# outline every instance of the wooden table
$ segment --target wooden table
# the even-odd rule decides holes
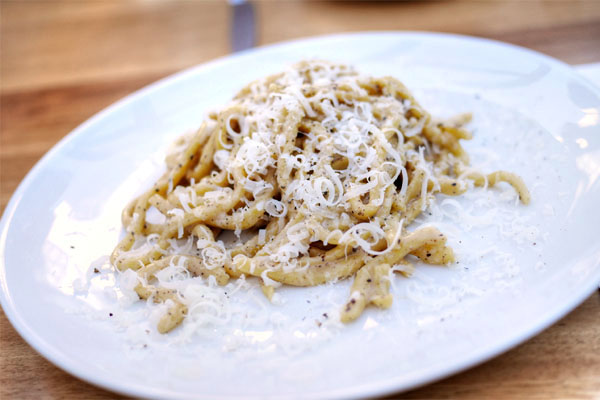
[[[62,137],[82,122],[111,103],[151,82],[179,70],[229,53],[229,26],[232,11],[225,2],[185,1],[17,1],[1,0],[1,75],[0,206],[3,211],[15,188],[35,162]],[[573,64],[600,61],[600,1],[549,1],[497,2],[493,1],[387,2],[262,2],[256,4],[259,45],[293,38],[337,32],[365,30],[424,30],[460,33],[497,39],[532,48]],[[564,319],[528,342],[487,363],[423,388],[394,397],[407,398],[600,398],[600,295],[596,293]],[[71,377],[42,358],[21,339],[1,313],[1,331],[0,394],[1,398],[74,398],[102,399],[119,397]]]

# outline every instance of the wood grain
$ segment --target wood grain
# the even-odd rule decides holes
[[[182,69],[229,53],[229,26],[232,12],[224,1],[18,1],[2,0],[0,6],[0,209],[4,209],[16,187],[33,165],[58,141],[83,121],[120,98],[160,78]],[[262,44],[321,34],[366,30],[423,30],[459,33],[506,41],[540,51],[570,63],[600,62],[600,1],[448,1],[360,2],[313,1],[257,2],[258,40]],[[600,295],[596,293],[559,323],[522,345],[480,366],[428,386],[393,397],[411,399],[442,398],[477,399],[481,398],[522,399],[600,398]],[[105,399],[120,397],[74,378],[47,362],[23,341],[2,313],[0,320],[0,398]]]

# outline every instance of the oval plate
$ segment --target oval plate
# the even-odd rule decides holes
[[[493,41],[445,34],[392,32],[347,34],[313,38],[254,49],[183,71],[130,95],[82,124],[46,154],[22,182],[7,207],[0,223],[0,252],[1,304],[8,318],[24,339],[47,359],[73,375],[104,388],[134,396],[158,398],[342,398],[380,395],[413,388],[468,368],[497,355],[539,333],[581,303],[600,282],[600,180],[600,93],[564,63],[528,50]],[[80,312],[84,305],[92,310],[104,310],[103,298],[88,295],[80,286],[94,262],[111,252],[121,232],[120,209],[158,174],[165,148],[179,134],[200,124],[206,110],[226,103],[244,84],[305,58],[319,58],[351,64],[371,75],[392,75],[400,79],[434,110],[475,111],[477,132],[473,151],[492,147],[498,156],[493,164],[522,174],[535,196],[531,207],[518,212],[531,223],[518,243],[507,239],[505,250],[490,249],[487,254],[508,254],[509,269],[485,270],[493,259],[462,257],[479,275],[468,274],[466,267],[440,271],[423,268],[424,273],[395,284],[395,305],[388,314],[370,309],[356,324],[336,332],[333,338],[291,355],[280,348],[266,354],[265,362],[239,359],[234,352],[214,348],[212,360],[202,353],[186,353],[184,345],[140,355],[109,318],[90,318]],[[319,288],[305,292],[283,292],[295,313],[317,313],[318,308],[296,310],[304,296],[319,296]],[[459,256],[478,244],[474,237],[459,245],[460,230],[454,240]],[[338,299],[345,297],[349,284],[341,282]],[[435,289],[433,296],[425,296],[427,289]],[[501,192],[491,190],[492,196],[502,197]],[[465,285],[455,278],[466,276]],[[276,311],[287,313],[285,304]]]

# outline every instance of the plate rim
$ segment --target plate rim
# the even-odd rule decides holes
[[[575,77],[600,96],[600,89],[580,74],[569,64],[537,51],[520,46],[492,39],[460,34],[425,31],[382,31],[372,30],[309,36],[268,44],[227,55],[199,64],[184,69],[157,80],[127,95],[94,114],[63,137],[42,156],[24,177],[12,195],[0,219],[0,304],[9,322],[25,342],[39,354],[55,366],[73,376],[97,387],[124,395],[154,398],[170,397],[181,398],[190,398],[188,394],[174,392],[170,390],[144,390],[144,385],[118,382],[99,377],[80,369],[76,362],[56,349],[34,330],[27,323],[16,310],[6,279],[6,265],[4,254],[9,227],[22,197],[28,189],[32,181],[53,157],[78,136],[84,134],[88,127],[103,119],[114,111],[144,96],[195,74],[208,72],[230,61],[250,56],[257,52],[274,51],[281,47],[300,46],[325,40],[351,40],[361,37],[416,37],[450,39],[471,42],[478,42],[494,46],[500,46],[544,60],[571,77]],[[501,344],[474,353],[449,367],[444,365],[430,370],[407,385],[400,386],[397,379],[391,378],[354,386],[349,389],[335,389],[320,393],[313,392],[300,398],[319,398],[324,397],[337,399],[370,396],[378,396],[409,391],[456,374],[481,364],[508,351],[530,339],[557,322],[582,303],[595,291],[598,284],[594,279],[590,279],[587,286],[583,285],[577,296],[573,296],[560,307],[553,308],[551,312],[541,314],[525,329],[521,328],[516,334],[507,334]],[[255,398],[277,398],[282,397],[277,395],[262,395]],[[222,396],[218,398],[239,399],[239,396]],[[600,279],[600,269],[596,277]]]

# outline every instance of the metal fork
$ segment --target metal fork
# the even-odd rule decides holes
[[[233,52],[236,52],[251,48],[255,45],[255,17],[254,6],[249,2],[245,0],[228,0],[232,10],[232,19],[230,36],[231,40],[231,47]]]

